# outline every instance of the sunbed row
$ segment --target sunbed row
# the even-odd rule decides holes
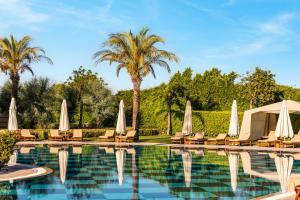
[[[73,132],[72,137],[68,137],[70,136],[65,132],[61,132],[57,129],[50,129],[49,132],[48,138],[49,140],[62,141],[82,141],[83,137],[83,133],[82,129],[74,129]],[[133,142],[136,136],[136,131],[132,130],[129,130],[126,135],[115,135],[115,130],[106,130],[105,134],[102,136],[97,137],[100,141],[104,141],[108,142],[110,141],[123,142]],[[23,140],[36,140],[36,136],[31,133],[29,129],[21,129],[20,132],[20,136],[19,134],[18,139]]]
[[[300,146],[300,132],[293,137],[293,138],[289,140],[285,140],[280,138],[276,138],[275,131],[271,131],[266,139],[260,140],[255,141],[250,138],[250,135],[246,136],[244,135],[240,135],[240,137],[235,139],[233,138],[228,138],[226,133],[221,133],[215,138],[204,138],[205,133],[201,132],[197,132],[192,136],[188,135],[188,136],[185,135],[180,132],[177,132],[174,137],[171,138],[172,143],[177,144],[203,144],[208,145],[212,144],[217,145],[230,145],[235,146],[250,145],[250,146],[255,142],[257,146],[268,147],[295,147]]]

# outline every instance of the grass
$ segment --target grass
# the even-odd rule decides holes
[[[140,136],[139,138],[139,142],[143,142],[156,143],[171,143],[171,136],[163,135],[155,135],[153,136]],[[97,137],[92,137],[90,138],[84,138],[83,141],[99,141]]]

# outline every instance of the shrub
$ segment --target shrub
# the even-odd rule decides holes
[[[4,131],[0,133],[0,168],[2,168],[9,160],[13,150],[13,148],[16,142],[16,138],[15,135],[7,131]]]

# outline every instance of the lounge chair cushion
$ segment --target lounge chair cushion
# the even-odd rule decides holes
[[[73,138],[82,138],[83,133],[82,135],[82,129],[74,129],[73,132]]]

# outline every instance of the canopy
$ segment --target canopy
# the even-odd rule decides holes
[[[123,100],[121,100],[119,106],[118,118],[117,122],[116,131],[118,134],[125,134],[126,132],[126,119],[125,112],[124,108],[125,108]]]
[[[184,174],[185,179],[186,187],[190,187],[191,182],[191,178],[192,164],[192,154],[189,152],[184,152],[182,155],[183,164]]]
[[[236,192],[237,188],[238,170],[239,166],[239,154],[233,153],[229,153],[228,157],[230,170],[231,182],[232,191],[235,192]]]
[[[192,109],[190,101],[188,100],[186,104],[184,119],[183,128],[182,127],[182,132],[184,135],[188,135],[192,133]]]
[[[9,109],[9,113],[8,128],[9,131],[16,131],[18,130],[17,113],[16,103],[15,98],[12,98],[11,101]]]
[[[278,102],[280,103],[277,103],[261,107],[246,111],[245,111],[241,128],[240,135],[242,135],[246,138],[248,138],[254,140],[259,139],[263,136],[268,136],[270,131],[275,131],[277,122],[276,115],[276,114],[280,114],[283,102]],[[300,114],[300,103],[295,101],[287,100],[285,102],[288,113],[293,114]]]
[[[276,137],[292,138],[294,135],[294,134],[290,118],[288,110],[286,105],[286,101],[283,101],[279,117],[277,124],[275,134],[276,132]]]
[[[288,186],[290,178],[294,160],[292,156],[278,156],[276,157],[275,158],[275,163],[278,174],[279,179],[281,187],[282,192],[287,192],[288,190]]]
[[[62,131],[66,131],[70,129],[69,120],[68,115],[67,104],[66,100],[63,100],[61,107],[61,112],[60,119],[59,130]]]
[[[120,150],[116,150],[116,157],[117,165],[118,177],[119,185],[122,185],[123,183],[123,172],[124,164],[126,157],[125,159],[126,154],[124,149],[118,149]]]
[[[232,105],[231,114],[229,130],[228,135],[234,137],[239,135],[239,128],[238,117],[237,104],[236,100],[234,100]]]
[[[64,184],[66,177],[67,172],[68,158],[68,151],[64,150],[60,151],[59,152],[59,165],[60,173],[60,177],[62,184]]]

